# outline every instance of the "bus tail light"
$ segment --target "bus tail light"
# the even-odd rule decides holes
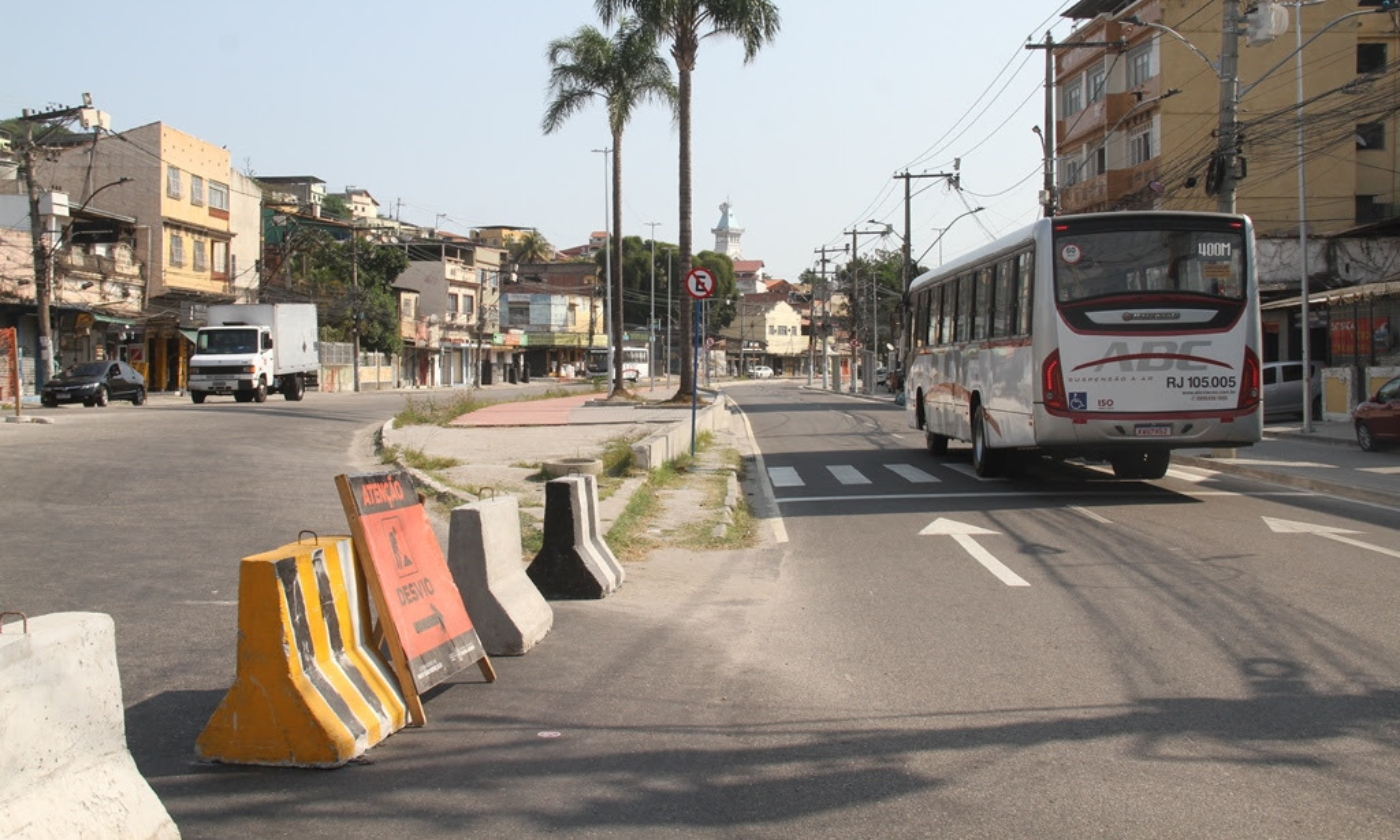
[[[1242,377],[1241,388],[1237,406],[1238,411],[1246,411],[1253,410],[1260,402],[1262,390],[1261,385],[1261,366],[1257,355],[1252,349],[1246,348]]]
[[[1055,414],[1068,415],[1068,406],[1061,366],[1059,350],[1055,350],[1048,356],[1043,364],[1042,374],[1043,403],[1046,410]]]

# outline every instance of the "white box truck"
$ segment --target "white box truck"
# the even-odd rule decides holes
[[[188,385],[193,402],[200,405],[210,394],[231,395],[239,402],[264,402],[269,393],[282,393],[288,401],[301,401],[307,388],[318,385],[319,355],[317,310],[315,304],[240,304],[210,305],[207,309],[208,325],[198,329],[195,352],[190,362]]]

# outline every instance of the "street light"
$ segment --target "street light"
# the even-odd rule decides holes
[[[928,253],[935,245],[939,246],[939,265],[943,265],[943,253],[941,244],[941,240],[956,222],[962,218],[984,211],[984,207],[980,206],[969,210],[957,216],[945,226],[941,228],[932,228],[940,233],[920,257],[919,259],[920,263]]]

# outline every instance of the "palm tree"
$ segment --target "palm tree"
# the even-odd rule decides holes
[[[655,34],[632,19],[622,18],[611,40],[592,26],[582,26],[573,36],[552,41],[547,50],[551,68],[549,87],[551,98],[541,125],[546,135],[559,129],[567,119],[596,97],[604,100],[612,142],[613,240],[611,248],[614,305],[612,309],[613,355],[613,393],[622,393],[624,386],[622,356],[622,250],[620,246],[622,210],[622,135],[636,107],[644,101],[658,99],[673,104],[676,93],[668,65],[658,53]]]
[[[554,253],[554,248],[542,234],[532,229],[512,239],[508,247],[508,252],[512,260],[517,263],[539,263],[552,261]]]
[[[679,79],[678,123],[680,139],[679,170],[679,277],[685,277],[692,267],[691,104],[691,81],[700,42],[707,37],[730,34],[743,42],[745,63],[751,61],[762,46],[776,37],[780,27],[780,17],[776,4],[767,0],[595,0],[596,10],[606,25],[625,11],[631,11],[659,39],[669,40]],[[696,385],[692,372],[693,335],[692,330],[694,303],[688,295],[681,295],[682,310],[680,395],[693,395]]]

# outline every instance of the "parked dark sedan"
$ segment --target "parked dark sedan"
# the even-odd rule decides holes
[[[53,407],[66,402],[80,402],[87,406],[106,406],[110,400],[129,400],[135,405],[142,405],[146,399],[144,376],[125,363],[117,361],[94,361],[71,365],[59,375],[46,381],[41,392],[41,404],[47,407]]]
[[[1367,401],[1360,404],[1352,413],[1358,444],[1364,451],[1373,451],[1385,443],[1400,443],[1400,377],[1395,377],[1384,384]]]

